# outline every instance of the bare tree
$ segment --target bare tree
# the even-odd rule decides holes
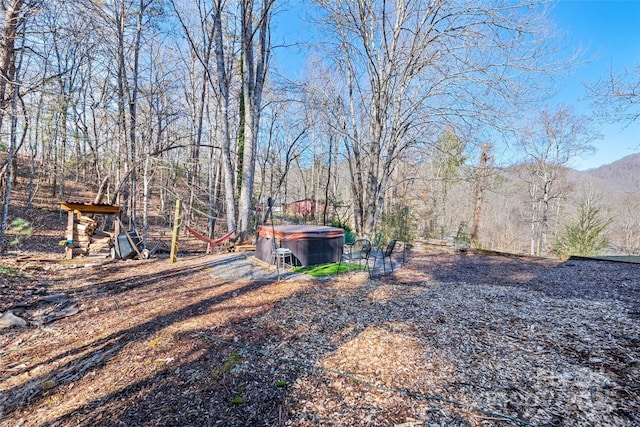
[[[23,19],[25,0],[2,0],[0,4],[4,17],[2,31],[2,39],[0,43],[0,128],[2,128],[4,115],[13,97],[12,85],[15,79],[16,63],[16,49],[15,45],[19,27]]]
[[[307,129],[306,123],[300,121],[293,108],[289,108],[286,101],[278,100],[277,102],[273,101],[265,108],[269,127],[265,133],[265,137],[257,156],[258,160],[257,165],[259,170],[258,187],[256,198],[257,202],[264,202],[269,196],[281,201],[287,189],[287,180],[292,164],[297,161],[306,148],[302,145]]]
[[[138,188],[138,170],[141,169],[140,155],[143,151],[139,143],[140,130],[138,129],[141,79],[141,50],[149,45],[144,43],[146,34],[151,30],[153,22],[160,14],[153,0],[119,0],[112,2],[95,2],[90,0],[87,4],[91,6],[91,15],[97,27],[103,29],[102,40],[106,47],[103,52],[106,56],[105,60],[111,61],[115,76],[115,100],[117,107],[117,132],[118,152],[117,161],[122,165],[117,170],[116,184],[114,197],[119,196],[123,203],[125,213],[128,217],[131,227],[135,223],[137,211],[136,205]]]
[[[567,168],[572,160],[585,153],[594,150],[590,143],[599,136],[591,128],[588,118],[576,114],[568,107],[560,107],[555,110],[542,110],[534,120],[527,128],[519,144],[524,156],[523,162],[528,175],[524,178],[528,185],[530,208],[530,255],[546,255],[548,250],[550,218],[552,204],[558,202],[564,194],[564,190],[560,184],[567,172]]]
[[[243,0],[239,6],[239,10],[230,10],[233,5],[217,0],[201,16],[202,22],[199,28],[210,30],[207,38],[212,44],[215,61],[215,73],[209,73],[208,51],[199,49],[182,13],[175,2],[171,3],[179,18],[192,50],[200,62],[207,70],[205,74],[215,94],[217,116],[220,122],[216,129],[220,136],[224,177],[225,200],[228,228],[237,228],[239,239],[246,239],[250,228],[258,135],[263,92],[270,56],[270,24],[274,0],[263,0],[258,6],[251,0]],[[233,131],[231,123],[231,104],[236,73],[234,68],[237,44],[240,48],[240,64],[239,124],[236,134],[238,138],[238,169],[234,168],[232,152]],[[240,28],[239,34],[234,32],[232,22],[236,17],[239,21]],[[236,184],[238,185],[239,193],[236,198]]]
[[[243,144],[242,170],[238,208],[238,232],[241,240],[247,239],[249,233],[253,199],[253,190],[255,173],[256,153],[262,103],[262,96],[267,74],[271,50],[270,27],[274,0],[262,0],[259,6],[254,6],[253,0],[241,0],[241,35],[242,77],[242,104],[241,117]]]
[[[207,1],[185,2],[178,3],[172,0],[173,7],[188,42],[190,55],[185,55],[185,62],[188,66],[184,86],[184,97],[188,100],[190,123],[192,128],[189,134],[190,153],[186,170],[189,189],[188,201],[185,207],[189,222],[193,216],[193,207],[200,181],[200,156],[202,147],[206,138],[205,117],[210,100],[209,95],[215,88],[210,70],[214,44],[215,28],[211,21],[212,7]]]
[[[73,156],[74,142],[75,146],[76,181],[79,177],[83,158],[79,141],[73,141],[71,135],[81,133],[74,129],[77,123],[78,109],[83,109],[80,103],[82,75],[93,45],[89,36],[92,30],[90,23],[77,17],[77,5],[69,3],[48,4],[39,17],[39,24],[43,30],[40,39],[43,43],[45,58],[44,69],[50,69],[52,76],[47,76],[44,91],[48,96],[47,108],[54,113],[50,131],[51,148],[54,158],[52,163],[53,170],[51,174],[53,180],[52,196],[64,197],[66,164],[69,157]]]
[[[483,144],[481,150],[479,165],[476,171],[476,175],[474,180],[475,184],[474,193],[475,191],[475,200],[473,220],[472,226],[470,234],[471,244],[475,247],[480,246],[480,241],[479,234],[482,209],[484,202],[484,194],[487,183],[487,180],[491,172],[489,161],[491,157],[491,151],[492,147],[488,144]]]
[[[593,83],[586,83],[585,85],[588,95],[592,102],[597,114],[604,119],[611,122],[621,122],[627,125],[637,122],[640,118],[640,64],[632,71],[625,70],[620,73],[616,73],[611,69],[608,76]]]
[[[624,254],[631,255],[636,255],[640,254],[640,217],[637,215],[640,208],[640,199],[627,196],[619,205],[616,210],[616,215],[614,221],[614,230],[617,230],[617,235],[614,236],[616,241],[620,242],[621,250]]]
[[[508,103],[513,112],[519,99],[526,99],[524,87],[533,81],[520,78],[522,73],[545,72],[552,68],[549,54],[553,52],[552,38],[547,38],[543,7],[538,3],[502,1],[488,5],[471,1],[451,2],[446,1],[400,0],[395,2],[377,1],[316,0],[325,12],[325,23],[333,38],[337,67],[344,77],[337,82],[345,82],[341,94],[342,115],[350,118],[335,126],[342,127],[356,181],[362,179],[362,186],[354,182],[355,199],[363,203],[362,229],[366,234],[374,230],[383,210],[385,197],[394,168],[412,146],[429,143],[446,128],[458,128],[470,121],[482,121],[497,125]]]
[[[18,151],[17,135],[19,92],[20,84],[19,80],[21,60],[23,56],[18,60],[16,45],[18,39],[23,41],[21,52],[24,53],[24,11],[22,9],[24,2],[17,0],[13,0],[7,5],[3,0],[0,4],[4,13],[3,32],[0,48],[0,131],[2,127],[3,119],[8,111],[11,119],[9,135],[10,139],[6,164],[0,167],[0,188],[3,192],[2,196],[2,214],[0,218],[0,254],[6,250],[5,231],[8,225],[9,207],[13,177],[13,161]],[[18,33],[21,26],[23,31],[20,37]]]
[[[466,160],[465,151],[465,141],[462,139],[451,130],[447,130],[441,135],[437,139],[431,151],[431,159],[430,166],[432,170],[432,196],[433,210],[435,214],[435,223],[438,225],[435,231],[439,238],[446,237],[447,232],[451,232],[454,225],[451,220],[454,216],[455,210],[450,209],[450,199],[449,194],[451,189],[460,179],[461,168]]]

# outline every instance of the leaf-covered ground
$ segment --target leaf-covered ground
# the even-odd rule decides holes
[[[68,266],[47,262],[1,261],[10,271],[2,275],[2,311],[11,310],[30,322],[26,327],[0,330],[0,426],[140,425],[304,426],[543,425],[574,426],[597,425],[640,426],[640,265],[597,261],[560,261],[492,256],[432,254],[413,251],[405,265],[390,276],[371,279],[363,271],[318,279],[288,272],[278,281],[275,273],[239,254],[181,257],[175,265],[159,259],[88,266]],[[77,313],[46,318],[64,304],[77,307]]]

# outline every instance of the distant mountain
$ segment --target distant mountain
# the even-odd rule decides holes
[[[624,194],[633,193],[640,196],[640,153],[636,153],[627,156],[612,163],[596,168],[584,171],[572,171],[569,178],[579,187],[589,187],[604,194],[619,196]]]
[[[612,163],[598,167],[598,168],[587,170],[591,175],[606,179],[616,176],[622,175],[631,176],[635,174],[638,175],[640,172],[640,153],[636,153],[627,156]]]

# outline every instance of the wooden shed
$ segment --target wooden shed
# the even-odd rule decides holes
[[[122,207],[115,205],[68,202],[61,202],[61,208],[68,212],[68,222],[66,232],[66,246],[64,259],[71,259],[75,256],[80,255],[104,256],[107,257],[111,255],[111,249],[114,243],[113,236],[119,235],[120,216],[122,212]],[[100,224],[94,215],[116,215],[113,234],[99,229]]]
[[[290,215],[299,216],[305,218],[313,218],[318,212],[322,212],[324,209],[324,203],[320,202],[319,203],[309,198],[300,200],[286,203],[283,203],[283,210],[286,214]]]

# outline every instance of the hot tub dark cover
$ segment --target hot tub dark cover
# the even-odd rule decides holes
[[[285,226],[262,226],[258,228],[258,239],[256,247],[256,256],[267,262],[272,262],[272,252],[274,245],[273,241],[275,237],[277,246],[291,249],[294,257],[294,264],[305,266],[335,262],[339,261],[342,253],[344,230],[340,228],[325,226],[295,225]]]
[[[284,226],[262,226],[258,227],[258,236],[260,237],[275,238],[282,241],[292,240],[313,239],[325,239],[330,238],[343,237],[344,229],[340,228],[325,226],[299,225],[288,225]]]

